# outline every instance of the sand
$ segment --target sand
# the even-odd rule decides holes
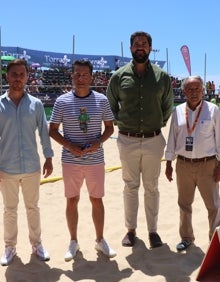
[[[65,202],[62,179],[57,181],[41,185],[40,207],[42,230],[42,243],[50,254],[51,258],[49,262],[40,262],[31,252],[31,248],[28,237],[26,215],[21,193],[18,214],[18,221],[19,230],[17,248],[17,255],[11,265],[7,267],[0,266],[0,282],[26,282],[82,281],[111,282],[125,281],[138,282],[146,281],[163,282],[182,282],[195,281],[202,261],[209,245],[207,212],[200,195],[196,192],[193,208],[193,223],[196,240],[195,245],[190,247],[186,253],[176,253],[176,245],[180,240],[178,231],[179,221],[179,211],[177,203],[177,192],[175,178],[170,184],[165,176],[165,161],[162,160],[161,175],[159,179],[160,195],[160,209],[158,227],[158,232],[165,244],[160,248],[150,250],[143,204],[143,188],[140,189],[140,204],[138,216],[137,243],[133,248],[122,247],[121,241],[126,232],[123,213],[123,184],[120,163],[116,141],[117,137],[117,126],[111,138],[104,144],[106,165],[106,169],[110,169],[106,174],[106,194],[104,198],[105,212],[105,229],[104,236],[108,243],[118,252],[116,258],[108,259],[94,250],[95,240],[95,234],[91,214],[91,208],[85,184],[82,188],[79,209],[79,218],[78,235],[80,250],[73,261],[65,262],[63,258],[70,240],[65,217]],[[61,146],[52,140],[55,156],[53,160],[54,171],[50,179],[62,177],[60,156],[61,152]],[[3,220],[1,215],[0,220],[0,255],[4,252],[3,231]],[[169,123],[163,130],[164,135],[167,139]],[[0,196],[1,213],[3,213],[2,197]]]

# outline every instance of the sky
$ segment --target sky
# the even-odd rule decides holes
[[[75,54],[101,55],[112,55],[119,56],[130,57],[130,35],[136,31],[144,31],[150,33],[153,39],[152,48],[158,51],[150,53],[150,59],[168,61],[163,68],[172,76],[183,78],[189,75],[180,50],[181,46],[187,45],[190,51],[191,75],[199,75],[206,81],[214,81],[217,89],[220,85],[220,13],[220,0],[203,1],[199,0],[187,0],[183,1],[175,0],[113,0],[109,1],[97,0],[83,0],[79,1],[71,0],[40,0],[36,1],[22,0],[11,0],[9,1],[1,1],[0,8],[1,45],[53,52],[72,53],[74,48]],[[73,36],[75,44],[73,49]]]

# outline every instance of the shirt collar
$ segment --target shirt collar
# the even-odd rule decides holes
[[[9,96],[9,90],[6,90],[5,94],[4,92],[4,98],[8,99],[7,100],[7,101],[11,101],[10,97]],[[27,97],[27,93],[28,92],[24,91],[24,95],[21,100]]]
[[[197,111],[200,107],[203,101],[202,99],[195,109],[194,112]],[[186,107],[187,105],[188,110],[192,111],[192,110],[189,106],[187,101],[186,103]]]
[[[151,66],[151,63],[149,59],[147,63],[146,62],[146,66],[145,73],[147,73],[148,72]],[[136,73],[135,68],[135,64],[133,60],[131,62],[131,67],[134,73]]]

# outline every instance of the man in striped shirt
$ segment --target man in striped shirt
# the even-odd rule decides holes
[[[108,257],[113,257],[117,254],[111,249],[103,238],[104,220],[104,207],[102,199],[104,195],[104,153],[102,145],[112,134],[114,130],[113,123],[113,117],[108,100],[105,95],[89,90],[93,79],[92,73],[93,67],[89,61],[79,60],[73,63],[72,70],[72,77],[74,89],[67,93],[62,95],[56,100],[51,117],[49,132],[51,137],[63,146],[62,155],[62,160],[63,178],[67,202],[66,211],[66,217],[71,239],[67,252],[65,256],[65,261],[69,261],[75,257],[79,247],[77,236],[78,212],[78,204],[80,197],[80,189],[85,179],[92,206],[92,212],[93,220],[96,232],[96,242],[95,249],[101,252]],[[61,124],[63,128],[63,135],[58,131]],[[104,122],[104,129],[102,132],[102,125]]]

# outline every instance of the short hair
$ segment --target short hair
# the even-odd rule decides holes
[[[15,66],[25,66],[25,68],[28,74],[29,70],[29,67],[26,60],[22,59],[16,59],[11,61],[10,61],[7,66],[6,70],[7,70],[8,73],[12,67]]]
[[[75,60],[77,61],[73,62],[72,67],[72,72],[74,72],[74,69],[76,65],[81,66],[88,66],[90,71],[91,76],[93,72],[93,67],[92,63],[88,60],[81,59],[83,60]]]
[[[150,34],[146,32],[142,31],[136,31],[138,32],[133,32],[135,33],[131,34],[130,39],[130,46],[132,46],[134,41],[135,37],[140,36],[145,36],[147,38],[150,48],[152,45],[152,38]]]
[[[184,90],[185,89],[188,82],[188,80],[193,79],[199,80],[199,81],[204,88],[204,86],[203,79],[199,76],[190,76],[186,77],[182,82],[181,85],[181,89]]]

